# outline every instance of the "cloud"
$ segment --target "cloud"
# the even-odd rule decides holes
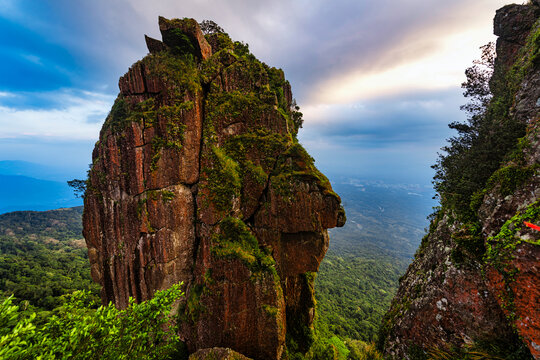
[[[331,174],[356,176],[368,179],[383,179],[387,181],[410,182],[428,184],[434,173],[430,167],[436,161],[437,153],[445,143],[445,139],[454,134],[446,125],[453,121],[463,121],[466,115],[458,110],[463,99],[458,89],[444,91],[419,93],[403,96],[390,97],[349,104],[317,105],[303,109],[305,123],[299,134],[300,141],[317,160],[317,166]]]
[[[222,26],[236,40],[247,42],[254,54],[269,64],[284,68],[297,98],[303,102],[345,102],[388,94],[404,93],[410,88],[416,90],[433,88],[431,83],[441,80],[437,89],[448,86],[462,73],[463,64],[469,64],[478,48],[491,31],[490,23],[496,8],[507,0],[447,1],[404,0],[400,2],[385,0],[375,2],[342,0],[330,2],[321,0],[275,1],[268,2],[235,0],[228,1],[208,0],[187,1],[165,0],[151,3],[144,0],[93,1],[87,2],[64,0],[42,3],[26,0],[16,2],[3,0],[10,11],[0,12],[23,33],[38,35],[29,47],[41,50],[33,52],[25,48],[30,55],[42,58],[49,52],[39,48],[38,42],[52,44],[51,55],[55,48],[73,56],[74,60],[63,65],[73,86],[117,92],[116,80],[134,62],[146,54],[143,34],[160,37],[156,16],[177,17],[193,17],[199,20],[212,19]],[[459,35],[467,37],[457,45],[447,45]],[[429,70],[421,84],[414,84],[422,79],[421,69]],[[448,60],[437,69],[435,65],[442,59]],[[460,63],[453,61],[452,54],[459,55]],[[15,40],[21,37],[13,30]],[[452,65],[443,72],[439,69]],[[391,80],[402,79],[398,84]]]
[[[72,90],[41,94],[41,97],[49,98],[49,102],[57,106],[46,108],[19,107],[7,106],[0,101],[0,139],[10,138],[33,137],[79,140],[96,140],[103,121],[107,115],[114,99],[111,95],[82,91],[76,92]],[[14,101],[13,98],[18,99],[32,96],[32,94],[9,94],[10,101]],[[25,100],[17,100],[23,103]]]
[[[29,0],[0,0],[0,74],[3,80],[0,89],[0,139],[29,150],[31,140],[50,150],[53,138],[59,144],[75,138],[88,145],[97,138],[101,122],[105,117],[118,90],[117,79],[136,61],[147,53],[143,33],[160,39],[157,17],[192,17],[198,20],[213,19],[235,39],[249,43],[252,52],[269,65],[283,68],[304,115],[305,125],[299,136],[323,167],[363,171],[376,177],[377,171],[391,175],[394,170],[405,176],[425,176],[449,133],[446,123],[464,118],[457,110],[461,102],[459,84],[464,80],[463,71],[479,54],[478,47],[491,39],[491,22],[496,8],[505,4],[506,0],[444,1],[407,0],[401,1],[335,0],[256,1],[234,0],[162,0],[154,2],[143,0],[110,0],[37,2]],[[59,146],[50,154],[62,154]]]
[[[503,5],[504,1],[489,1],[483,0],[472,2],[461,1],[415,4],[416,14],[409,14],[410,8],[398,8],[385,20],[376,19],[379,25],[373,36],[380,40],[380,45],[360,38],[357,42],[351,42],[353,48],[342,54],[347,60],[339,59],[339,67],[331,67],[317,78],[308,94],[307,102],[345,103],[360,100],[427,90],[439,90],[459,86],[463,78],[463,71],[479,53],[478,47],[494,38],[491,34],[494,11],[499,5]],[[392,18],[397,14],[406,20],[396,21]],[[363,28],[369,28],[370,19],[367,23],[361,22]],[[340,52],[330,52],[340,56]]]
[[[421,93],[407,96],[391,97],[359,103],[347,104],[319,105],[303,108],[305,124],[300,135],[306,139],[318,139],[322,138],[352,147],[374,148],[387,147],[392,147],[399,143],[405,143],[442,144],[449,135],[447,124],[454,121],[463,121],[465,116],[459,109],[459,105],[463,100],[460,92],[455,90],[440,92]]]

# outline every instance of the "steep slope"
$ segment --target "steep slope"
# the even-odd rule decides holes
[[[512,127],[518,135],[523,128],[521,139],[513,139],[513,146],[504,155],[499,169],[493,172],[483,187],[468,199],[473,214],[465,216],[448,200],[453,194],[441,193],[441,210],[435,214],[429,233],[423,240],[413,262],[402,279],[399,290],[383,323],[378,345],[390,358],[425,359],[428,353],[462,358],[465,352],[476,350],[510,359],[540,358],[540,239],[540,233],[525,226],[524,222],[540,223],[540,173],[540,137],[539,133],[540,107],[540,4],[531,3],[527,5],[510,5],[498,10],[495,19],[495,34],[499,36],[497,43],[497,58],[490,86],[494,95],[484,116],[492,122],[478,134],[479,139],[487,138],[499,128]],[[492,152],[479,155],[489,157],[502,149],[492,144]],[[475,166],[481,166],[483,157],[478,157]]]
[[[83,221],[93,278],[102,285],[102,300],[125,308],[130,296],[139,301],[150,298],[155,291],[183,281],[188,298],[179,308],[180,334],[191,352],[209,347],[227,347],[256,359],[280,359],[286,349],[286,339],[289,352],[306,352],[311,343],[314,308],[313,274],[317,269],[328,247],[327,228],[344,225],[345,219],[339,197],[333,192],[329,182],[314,166],[313,160],[295,139],[302,117],[292,106],[291,89],[281,70],[269,67],[249,53],[247,45],[233,41],[219,30],[203,36],[197,21],[159,18],[163,42],[146,37],[150,54],[132,66],[119,82],[120,93],[104,125],[94,151],[85,202]]]

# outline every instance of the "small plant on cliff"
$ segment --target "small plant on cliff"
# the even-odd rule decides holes
[[[300,109],[296,102],[296,99],[293,99],[291,106],[291,110],[290,108],[293,123],[297,132],[299,128],[302,128],[303,122],[303,113],[299,111]]]
[[[74,180],[67,181],[68,186],[72,187],[75,195],[75,197],[82,198],[84,198],[86,192],[87,186],[87,182],[86,180],[76,179],[72,179]]]
[[[204,20],[200,23],[199,24],[201,29],[204,35],[215,34],[225,33],[224,29],[219,26],[218,24],[211,20]]]

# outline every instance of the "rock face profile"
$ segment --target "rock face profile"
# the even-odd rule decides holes
[[[471,201],[471,208],[475,208],[476,222],[465,223],[448,207],[438,212],[412,263],[400,283],[400,287],[384,320],[379,339],[379,346],[390,359],[426,359],[430,356],[459,352],[464,350],[482,353],[494,349],[504,353],[507,359],[540,359],[540,232],[527,227],[524,222],[540,224],[540,49],[540,6],[535,2],[528,5],[508,5],[497,11],[494,24],[495,34],[499,36],[496,47],[497,53],[494,72],[490,85],[494,97],[487,110],[501,115],[494,120],[498,122],[509,122],[522,125],[525,134],[505,156],[499,169],[492,174],[484,189],[475,194],[476,206]],[[510,104],[505,109],[495,108],[502,104]]]
[[[83,222],[93,279],[102,286],[101,299],[125,308],[130,296],[139,301],[150,299],[155,291],[183,281],[187,295],[178,308],[179,334],[191,353],[207,348],[228,348],[254,359],[280,359],[286,351],[306,351],[310,346],[314,313],[314,276],[328,247],[328,228],[344,225],[345,215],[338,195],[334,193],[327,178],[316,169],[314,161],[295,138],[301,123],[301,114],[293,107],[291,89],[282,71],[258,61],[243,43],[233,41],[223,32],[204,34],[194,19],[170,20],[159,17],[159,27],[164,41],[145,37],[150,54],[134,64],[119,81],[120,92],[104,124],[94,151],[85,200]]]

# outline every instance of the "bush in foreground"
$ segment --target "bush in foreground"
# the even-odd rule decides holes
[[[0,303],[0,359],[61,359],[65,358],[80,359],[165,359],[180,355],[183,344],[176,335],[175,322],[171,313],[174,303],[184,295],[181,289],[182,284],[177,284],[166,290],[156,292],[155,297],[138,305],[132,298],[127,309],[119,310],[112,304],[96,307],[90,299],[89,293],[85,291],[77,291],[67,297],[63,306],[55,310],[55,315],[51,316],[43,325],[35,326],[34,321],[36,314],[21,311],[19,307],[14,305],[11,296]]]

